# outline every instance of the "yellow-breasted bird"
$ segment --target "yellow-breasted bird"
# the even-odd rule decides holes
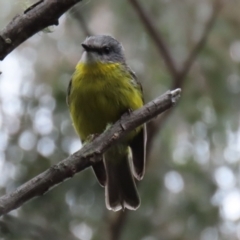
[[[122,45],[117,40],[110,36],[106,35],[98,35],[89,37],[82,43],[83,53],[69,84],[67,98],[68,103],[73,124],[82,141],[87,141],[88,136],[101,133],[106,129],[107,125],[116,122],[125,113],[142,107],[143,103],[143,95],[141,85],[134,74],[126,63]],[[92,166],[98,180],[101,185],[105,187],[106,205],[108,209],[115,211],[127,208],[135,211],[140,205],[140,199],[135,184],[134,177],[139,180],[143,178],[145,167],[146,129],[145,124],[130,133],[119,143],[108,150],[103,157],[103,161],[96,163]]]

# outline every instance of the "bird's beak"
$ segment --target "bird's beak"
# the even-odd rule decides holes
[[[90,51],[90,48],[87,44],[83,43],[81,44],[85,51],[88,51],[86,52]]]

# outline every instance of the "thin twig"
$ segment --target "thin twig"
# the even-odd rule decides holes
[[[141,108],[127,115],[125,115],[110,128],[99,136],[92,142],[86,145],[79,151],[70,156],[27,182],[13,192],[0,197],[0,216],[10,211],[19,207],[30,199],[45,193],[52,187],[66,179],[74,176],[76,173],[81,171],[90,166],[92,162],[100,161],[101,155],[110,147],[115,144],[128,133],[137,127],[150,120],[156,116],[172,107],[176,102],[180,96],[181,90],[177,88],[176,90],[167,92],[163,95],[148,103]]]
[[[178,87],[182,88],[187,75],[194,62],[206,43],[209,35],[212,29],[217,18],[217,17],[222,5],[220,0],[215,0],[213,4],[213,10],[211,15],[209,19],[206,23],[203,33],[190,52],[184,64],[183,65],[182,69],[178,74],[174,80],[172,84],[172,88],[174,89]],[[168,111],[168,112],[162,115],[161,116],[157,121],[152,121],[148,126],[148,146],[151,146],[151,142],[159,131],[162,128],[165,121],[168,117],[172,111]]]
[[[92,34],[92,33],[89,28],[85,21],[85,20],[81,12],[80,13],[80,9],[76,7],[74,7],[70,13],[75,19],[79,24],[81,28],[86,36],[91,36]]]
[[[131,3],[142,22],[145,25],[146,29],[153,40],[164,60],[169,71],[173,78],[176,78],[178,73],[177,68],[171,55],[167,47],[161,34],[159,34],[159,33],[149,16],[146,12],[142,6],[138,1],[139,0],[129,0],[130,4]]]
[[[183,82],[191,67],[198,55],[205,45],[207,41],[209,34],[210,33],[212,29],[219,12],[222,5],[220,1],[219,0],[215,0],[214,4],[213,5],[213,11],[210,17],[205,26],[205,28],[202,34],[198,41],[194,46],[190,52],[182,68],[182,69],[174,81],[173,88],[182,87],[183,83]]]

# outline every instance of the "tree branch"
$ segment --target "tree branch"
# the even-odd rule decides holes
[[[158,31],[149,16],[141,5],[138,1],[139,0],[129,0],[130,4],[131,3],[142,22],[146,28],[149,34],[152,38],[160,53],[162,55],[168,69],[173,78],[176,78],[178,73],[177,68],[175,65],[174,61],[165,43],[163,38],[162,38],[161,34],[158,33]]]
[[[190,52],[182,68],[174,80],[172,84],[172,88],[174,89],[178,87],[182,88],[187,75],[194,62],[206,43],[209,35],[211,31],[221,8],[222,7],[221,0],[215,0],[213,4],[213,10],[211,15],[209,19],[206,23],[203,33]],[[151,142],[154,138],[155,134],[158,133],[163,124],[171,112],[170,110],[169,112],[161,116],[158,121],[152,121],[148,126],[148,133],[150,137],[148,139],[149,146],[151,146]]]
[[[90,36],[93,35],[88,26],[79,8],[73,8],[71,12],[70,10],[70,13],[73,17],[79,24],[81,28],[86,36]]]
[[[176,90],[167,92],[163,95],[145,105],[141,108],[127,115],[125,115],[110,128],[100,135],[92,142],[86,145],[79,151],[70,156],[27,182],[11,193],[5,195],[0,198],[0,216],[10,211],[19,207],[28,200],[45,193],[52,187],[66,179],[74,176],[76,173],[81,171],[90,166],[92,162],[99,161],[103,153],[114,144],[115,144],[128,133],[140,125],[150,120],[156,116],[172,107],[176,102],[180,96],[181,90],[177,88]]]
[[[221,0],[215,0],[214,4],[213,5],[213,10],[211,15],[205,26],[205,28],[201,36],[198,41],[192,49],[189,54],[181,70],[175,80],[173,86],[174,88],[181,87],[183,83],[184,79],[188,73],[192,65],[200,52],[206,43],[209,35],[217,17],[222,5],[220,1]]]
[[[173,76],[174,82],[173,88],[181,87],[182,83],[189,71],[193,63],[205,44],[208,36],[212,28],[222,5],[220,0],[215,0],[213,6],[213,11],[211,16],[207,22],[203,33],[199,40],[190,52],[181,70],[178,70],[174,61],[166,44],[165,43],[163,38],[160,32],[156,28],[151,19],[138,0],[129,0],[139,17],[151,37],[155,43],[167,66],[170,74]]]
[[[58,20],[60,16],[77,3],[82,0],[41,0],[34,4],[26,10],[22,14],[15,16],[12,20],[0,33],[0,60],[2,60],[12,51],[18,46],[26,40],[36,33],[49,26],[54,25],[58,25]]]

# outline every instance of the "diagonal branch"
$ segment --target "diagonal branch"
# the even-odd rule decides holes
[[[174,61],[166,45],[162,36],[158,31],[147,13],[138,1],[139,0],[129,0],[130,4],[131,3],[142,22],[146,28],[149,34],[152,38],[160,53],[162,55],[168,69],[173,78],[176,78],[178,73],[177,68],[175,65]]]
[[[36,33],[49,26],[54,25],[58,25],[58,20],[62,14],[63,14],[69,9],[77,3],[82,0],[41,0],[31,6],[27,9],[22,14],[15,16],[12,20],[0,33],[0,60],[2,60],[12,51],[18,46],[26,40]]]
[[[207,41],[209,34],[210,33],[212,29],[214,24],[222,5],[220,1],[221,0],[215,0],[214,4],[213,5],[213,10],[211,15],[205,26],[205,28],[201,36],[198,41],[192,49],[189,54],[182,68],[175,80],[173,86],[174,88],[181,87],[183,84],[183,82],[189,71],[191,67],[198,55],[205,45]]]
[[[167,92],[163,95],[148,103],[141,108],[127,115],[125,115],[109,129],[103,133],[92,142],[86,145],[79,151],[70,156],[27,182],[13,192],[0,197],[0,216],[10,211],[19,207],[30,199],[45,193],[52,187],[66,179],[74,176],[76,173],[81,171],[90,166],[92,161],[93,162],[99,161],[103,153],[114,144],[115,144],[128,133],[137,127],[157,116],[159,114],[171,108],[176,102],[180,96],[181,90],[177,88],[176,90]]]
[[[90,36],[93,35],[88,26],[79,8],[73,8],[71,12],[70,10],[70,13],[73,17],[79,24],[81,28],[86,36]]]

